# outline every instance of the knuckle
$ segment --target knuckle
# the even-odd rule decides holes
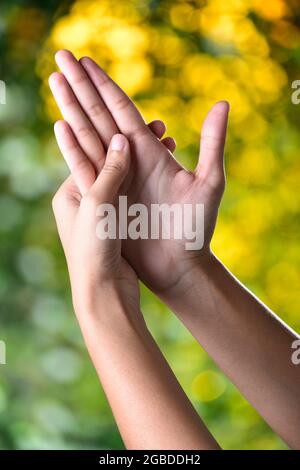
[[[88,110],[88,114],[92,117],[98,117],[102,115],[104,113],[105,109],[104,105],[103,105],[99,103],[94,103]]]
[[[224,139],[218,137],[213,135],[209,135],[207,134],[201,136],[201,146],[206,149],[208,150],[217,151],[220,147],[220,146],[224,144]]]
[[[110,161],[106,161],[103,170],[106,173],[111,173],[116,174],[123,173],[124,171],[124,162],[120,159],[119,158],[119,154],[118,156],[114,155],[114,158]]]
[[[77,133],[78,137],[82,138],[86,138],[91,136],[93,134],[93,130],[89,127],[87,126],[85,127],[81,127],[77,129]]]
[[[77,142],[70,141],[72,142],[68,142],[65,146],[65,152],[72,154],[78,151],[80,148]]]
[[[221,174],[217,174],[219,175],[215,177],[217,187],[220,189],[224,189],[225,187],[226,182],[225,177],[225,175],[220,173]]]
[[[70,108],[76,106],[76,102],[75,99],[71,94],[67,93],[64,97],[63,99],[63,103],[66,107]]]
[[[144,125],[140,125],[142,126],[137,127],[126,134],[131,139],[137,139],[135,140],[149,136],[149,130],[148,126]]]
[[[224,192],[226,184],[226,180],[224,172],[219,171],[211,175],[211,177],[207,180],[209,185],[212,189],[213,190],[218,192],[222,194]]]
[[[105,73],[100,74],[102,75],[97,76],[97,83],[99,87],[103,87],[107,85],[110,86],[111,86],[112,83],[110,77]]]
[[[86,83],[88,79],[87,78],[85,75],[81,74],[79,75],[74,78],[73,79],[73,84],[75,85],[79,85],[83,83]]]
[[[131,105],[131,103],[130,99],[126,97],[122,97],[116,101],[115,106],[116,111],[120,111],[124,110]]]
[[[147,127],[148,126],[140,126],[142,127],[138,127],[134,132],[134,134],[136,138],[148,136],[149,135],[149,131]]]

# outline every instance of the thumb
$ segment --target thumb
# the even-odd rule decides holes
[[[115,134],[112,139],[108,151],[104,166],[92,187],[89,193],[99,202],[109,202],[113,203],[124,180],[128,172],[130,164],[130,149],[128,140],[123,134]]]
[[[229,108],[229,103],[226,101],[220,101],[215,104],[208,113],[204,121],[201,132],[200,150],[199,161],[196,170],[196,176],[200,174],[205,177],[210,176],[215,176],[217,177],[224,176],[224,167],[223,158],[227,127]]]

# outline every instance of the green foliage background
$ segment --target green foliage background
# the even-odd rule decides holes
[[[177,158],[189,168],[194,168],[197,156],[200,124],[207,110],[217,99],[228,99],[232,106],[226,154],[227,187],[213,244],[217,254],[240,279],[294,328],[300,332],[300,255],[299,238],[300,166],[299,107],[291,103],[291,81],[300,78],[300,22],[296,0],[183,1],[155,0],[130,1],[80,0],[74,2],[2,0],[0,15],[0,78],[7,84],[7,104],[0,107],[0,339],[7,343],[7,365],[0,365],[0,448],[26,449],[31,448],[121,448],[122,444],[104,395],[88,358],[72,310],[66,269],[51,210],[51,197],[68,173],[53,139],[52,122],[59,116],[48,90],[47,79],[54,67],[53,52],[62,47],[71,48],[78,57],[89,53],[103,65],[137,102],[147,120],[162,117],[178,143]],[[285,447],[169,311],[146,289],[142,287],[142,308],[150,328],[188,395],[218,441],[224,448],[281,449]]]

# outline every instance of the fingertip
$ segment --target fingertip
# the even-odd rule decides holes
[[[55,54],[55,60],[58,65],[64,61],[65,59],[70,58],[74,58],[74,56],[71,51],[70,51],[66,49],[59,49]]]
[[[92,68],[93,70],[96,66],[97,70],[102,70],[98,64],[91,58],[88,56],[84,56],[79,59],[79,63],[85,68],[90,69]]]
[[[123,174],[122,178],[128,173],[130,164],[130,149],[128,139],[122,134],[118,133],[113,136],[111,140],[108,152],[106,161],[108,165],[113,164],[113,167],[120,169],[120,174]]]
[[[230,106],[228,101],[223,100],[218,102],[214,104],[207,114],[204,120],[202,127],[201,134],[207,134],[212,136],[216,136],[220,137],[225,138],[226,131],[228,120],[228,115]]]
[[[61,120],[59,120],[55,122],[54,125],[54,131],[56,135],[59,131],[61,126]]]
[[[67,122],[63,120],[59,120],[54,123],[54,131],[56,135],[68,131],[69,127]]]
[[[87,56],[84,56],[79,59],[79,61],[80,63],[87,72],[92,74],[97,72],[97,74],[101,73],[104,77],[109,78],[107,74],[100,65],[95,62],[92,58]]]
[[[157,120],[157,124],[160,128],[161,132],[164,134],[166,132],[167,128],[166,124],[161,120]]]
[[[230,110],[230,103],[226,100],[220,100],[214,105],[212,109],[219,109],[220,111],[224,111],[228,113]]]
[[[216,180],[220,188],[224,179],[224,149],[226,138],[228,120],[229,104],[228,102],[224,100],[216,103],[209,111],[203,123],[200,136],[200,151],[199,160],[196,171],[197,173],[208,176],[210,175],[214,175],[214,185]]]
[[[65,79],[64,75],[60,72],[53,72],[49,77],[48,84],[49,82],[49,86],[53,94],[58,91],[65,81]]]
[[[126,137],[122,134],[117,134],[113,135],[110,146],[111,150],[116,151],[124,151],[128,145],[128,141]]]
[[[91,59],[87,56],[82,56],[79,60],[80,63],[91,62]]]
[[[162,143],[167,147],[170,152],[174,152],[176,148],[176,142],[174,138],[168,136],[161,140]]]
[[[153,133],[160,139],[165,133],[166,131],[166,127],[165,123],[161,120],[154,120],[148,124],[148,126]]]
[[[55,72],[51,73],[51,74],[48,79],[48,82],[50,86],[54,84],[59,78],[61,74],[58,72]]]

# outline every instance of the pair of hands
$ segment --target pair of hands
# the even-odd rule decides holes
[[[300,448],[299,423],[300,418],[299,375],[291,361],[291,344],[299,337],[273,313],[234,278],[210,251],[210,244],[225,184],[223,154],[228,114],[228,102],[219,102],[209,112],[202,127],[199,162],[194,172],[187,172],[173,157],[174,141],[169,138],[160,140],[165,130],[163,122],[155,121],[148,126],[130,99],[90,58],[83,58],[78,62],[69,51],[59,51],[55,58],[62,72],[50,75],[50,86],[65,120],[55,124],[57,141],[72,173],[54,196],[53,207],[70,274],[74,307],[88,349],[110,403],[126,445],[130,448],[207,449],[219,448],[186,397],[148,331],[139,308],[138,277],[171,308],[208,353],[273,429],[293,448]],[[96,235],[97,218],[96,209],[102,203],[115,203],[119,194],[128,195],[128,204],[141,203],[149,208],[151,204],[204,204],[204,247],[198,251],[187,251],[184,246],[188,240],[139,239],[135,240],[99,240]]]
[[[69,51],[61,50],[56,55],[56,61],[62,73],[53,73],[49,80],[50,86],[64,119],[55,123],[55,134],[62,153],[71,171],[70,175],[57,192],[53,200],[53,206],[59,233],[66,256],[70,274],[75,311],[93,309],[93,302],[100,290],[113,288],[129,304],[128,308],[139,310],[139,293],[137,276],[154,292],[166,298],[173,295],[173,290],[184,289],[195,267],[205,262],[210,255],[210,244],[225,183],[223,155],[229,107],[227,102],[219,102],[209,112],[202,127],[199,163],[194,172],[186,171],[175,159],[172,153],[175,146],[171,138],[160,140],[166,129],[161,121],[155,121],[147,126],[138,110],[130,99],[92,59],[85,57],[77,61]],[[121,240],[99,240],[96,236],[96,207],[103,202],[114,202],[120,192],[127,195],[129,204],[140,202],[148,207],[152,204],[177,203],[204,204],[205,217],[204,246],[199,252],[185,250],[185,240]]]

